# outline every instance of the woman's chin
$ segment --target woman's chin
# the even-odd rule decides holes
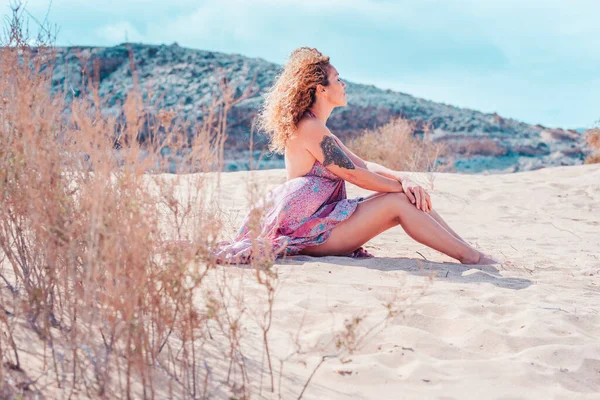
[[[336,107],[343,107],[348,105],[347,99],[345,97],[341,99],[335,106]]]

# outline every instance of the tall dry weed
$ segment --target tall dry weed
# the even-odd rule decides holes
[[[205,111],[204,122],[194,128],[178,117],[176,110],[161,110],[155,105],[147,104],[137,86],[125,97],[122,119],[102,112],[104,104],[92,73],[72,79],[78,95],[69,102],[65,101],[72,93],[50,91],[55,50],[49,32],[33,44],[23,23],[23,8],[15,6],[1,50],[0,73],[0,226],[1,329],[0,340],[0,397],[32,394],[44,387],[43,393],[52,397],[163,398],[198,398],[219,389],[241,398],[249,395],[247,366],[240,362],[242,326],[227,303],[238,295],[208,275],[216,268],[209,251],[220,235],[222,223],[216,203],[220,175],[208,173],[222,166],[226,113],[237,100],[226,79],[220,80],[221,93]],[[151,175],[173,168],[164,154],[180,154],[175,172],[199,172],[193,175]],[[272,279],[264,278],[270,262],[262,262],[256,276],[269,294],[273,291]],[[148,110],[154,110],[158,121],[144,141],[139,140],[142,129],[147,129]],[[209,346],[211,325],[223,334],[218,347]],[[174,240],[186,241],[185,247],[163,245]],[[219,368],[223,360],[231,360],[227,369]]]

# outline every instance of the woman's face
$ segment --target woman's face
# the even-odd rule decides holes
[[[347,105],[346,93],[345,92],[346,84],[342,81],[336,68],[331,65],[329,71],[328,77],[329,85],[321,87],[326,91],[322,93],[328,102],[334,105],[334,107]]]

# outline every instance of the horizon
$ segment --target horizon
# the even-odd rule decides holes
[[[311,0],[298,4],[289,0],[257,0],[250,2],[235,0],[193,2],[189,0],[179,0],[169,4],[136,0],[123,4],[113,1],[88,1],[82,4],[74,0],[53,1],[48,12],[49,1],[32,0],[25,5],[30,16],[41,21],[46,17],[59,28],[56,46],[110,47],[126,42],[153,45],[178,43],[181,47],[258,58],[280,65],[284,64],[291,51],[300,46],[315,47],[329,56],[344,80],[408,94],[417,98],[488,113],[494,113],[533,125],[572,129],[584,129],[596,126],[600,117],[600,102],[594,94],[600,90],[600,57],[595,40],[600,34],[600,27],[592,22],[600,5],[590,0],[578,0],[565,4],[557,0],[531,0],[524,5],[512,0],[497,4],[483,4],[474,0],[425,0],[418,3],[378,0],[330,1],[324,4]],[[8,15],[10,0],[0,0],[0,14]]]

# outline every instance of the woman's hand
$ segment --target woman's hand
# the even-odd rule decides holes
[[[401,182],[404,192],[412,203],[419,209],[425,212],[429,213],[432,207],[430,195],[426,192],[424,188],[407,178],[403,178],[400,182]]]

